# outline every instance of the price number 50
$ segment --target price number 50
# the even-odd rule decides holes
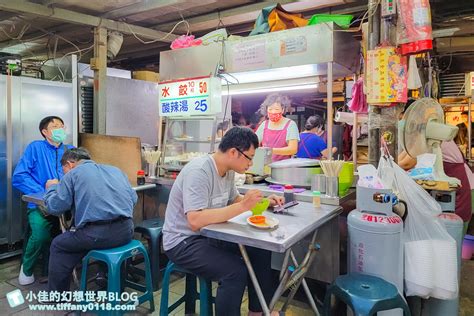
[[[199,92],[200,94],[207,93],[207,82],[199,82]]]

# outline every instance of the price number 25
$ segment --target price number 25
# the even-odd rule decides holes
[[[195,110],[197,111],[206,112],[208,108],[207,101],[206,99],[201,99],[203,100],[199,100],[195,101]]]

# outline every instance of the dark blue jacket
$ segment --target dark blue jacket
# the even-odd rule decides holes
[[[71,145],[65,145],[61,144],[58,148],[52,145],[46,140],[37,140],[39,141],[34,141],[27,146],[23,155],[19,161],[14,171],[12,179],[12,185],[23,193],[28,194],[36,193],[45,191],[45,185],[48,180],[53,179],[61,179],[63,175],[62,167],[60,161],[65,150],[74,147]],[[29,203],[27,208],[32,208],[37,207],[33,204]]]

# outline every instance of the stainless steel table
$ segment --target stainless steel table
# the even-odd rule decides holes
[[[279,221],[279,226],[271,230],[263,230],[255,228],[247,224],[246,218],[250,216],[251,212],[246,212],[224,223],[209,225],[201,229],[201,234],[207,237],[239,244],[240,250],[247,267],[265,315],[270,315],[270,311],[288,284],[289,280],[287,265],[290,257],[294,262],[297,270],[298,265],[290,248],[308,235],[313,233],[312,243],[309,245],[314,249],[309,249],[304,261],[305,264],[310,264],[312,260],[309,257],[311,250],[315,250],[315,240],[318,228],[339,215],[342,211],[341,207],[329,205],[322,205],[321,208],[314,208],[311,203],[301,202],[296,206],[289,209],[288,213],[276,214],[269,212],[265,212],[266,215],[276,217]],[[274,295],[269,308],[265,301],[246,251],[245,246],[249,246],[281,253],[285,253],[285,258],[280,275],[280,285]],[[317,314],[317,309],[304,279],[304,276],[307,271],[307,266],[304,271],[298,270],[293,273],[299,272],[299,279],[290,285],[292,292],[296,292],[298,286],[302,283],[309,298],[313,309]],[[288,299],[292,299],[291,293]],[[288,300],[283,309],[289,302]]]
[[[33,193],[35,194],[23,195],[22,198],[23,201],[33,203],[39,206],[45,207],[45,206],[43,198],[44,197],[44,193]],[[137,192],[143,191],[155,188],[157,184],[151,183],[146,183],[143,185],[136,185],[131,187]],[[143,206],[142,204],[143,220],[144,218],[145,213],[144,204],[144,196],[143,198]]]

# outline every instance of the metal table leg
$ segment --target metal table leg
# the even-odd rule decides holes
[[[315,315],[319,316],[320,315],[315,302],[307,284],[306,280],[303,277],[302,279],[302,284],[307,297],[309,301],[310,305],[312,309],[315,313]],[[290,253],[292,260],[296,267],[298,267],[298,264],[293,252],[290,249]]]
[[[316,305],[304,278],[314,258],[316,251],[319,250],[319,246],[315,242],[318,231],[316,230],[313,234],[312,239],[309,245],[308,250],[301,265],[298,266],[296,259],[290,248],[286,253],[282,268],[283,275],[280,279],[280,284],[275,292],[270,304],[270,309],[272,310],[281,296],[286,290],[290,289],[290,292],[283,306],[282,311],[284,312],[288,307],[290,302],[293,298],[302,282],[303,283],[304,289],[309,300],[311,306],[316,315],[319,315]],[[287,267],[288,263],[288,257],[291,256],[294,263],[295,263],[295,267]]]
[[[261,306],[263,310],[263,314],[266,316],[270,316],[270,311],[264,297],[257,279],[249,258],[244,245],[239,244],[239,248],[243,258],[248,270],[250,276],[258,297]]]

